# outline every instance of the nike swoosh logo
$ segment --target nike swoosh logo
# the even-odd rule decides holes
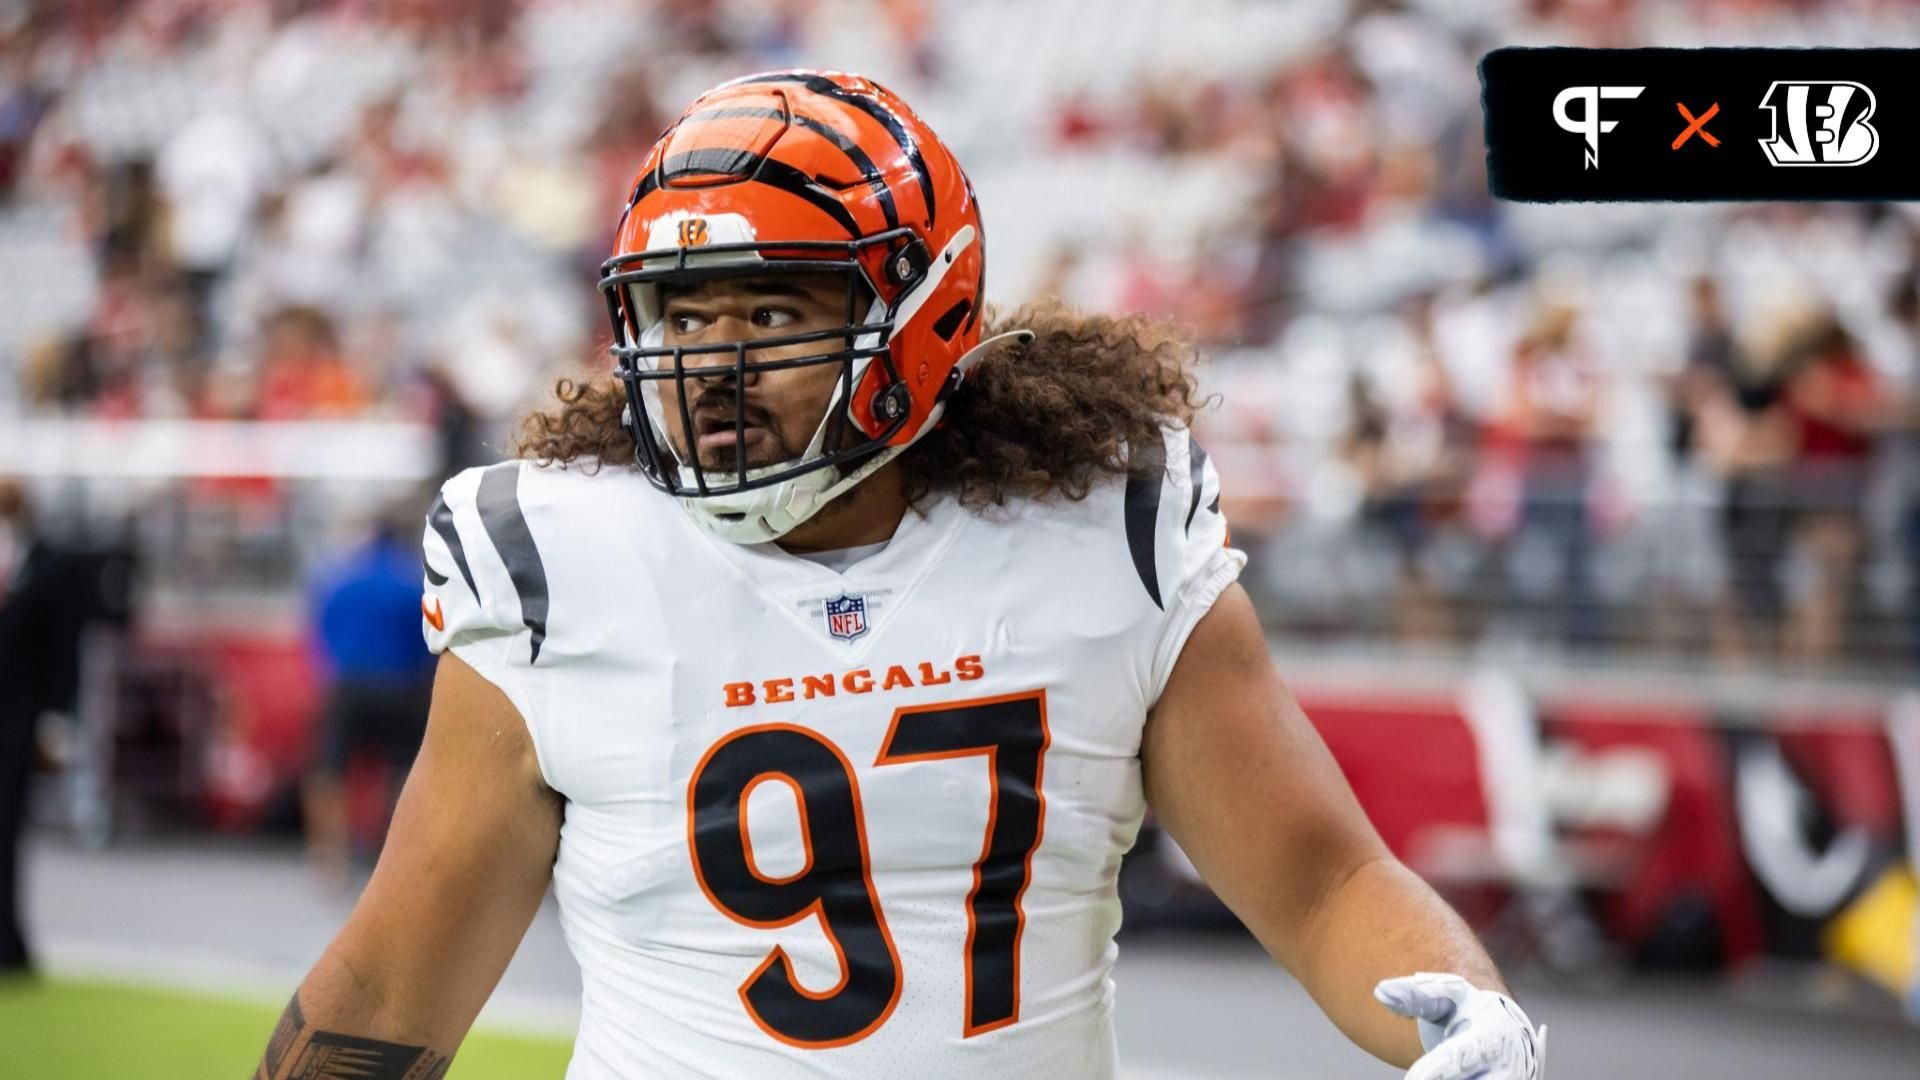
[[[437,631],[444,631],[445,627],[443,610],[439,599],[435,597],[431,610],[428,606],[427,600],[424,596],[421,601],[421,612],[426,621]]]

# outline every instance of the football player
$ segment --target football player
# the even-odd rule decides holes
[[[1462,920],[1384,849],[1322,743],[1276,676],[1221,516],[1216,472],[1187,427],[1196,405],[1189,344],[1151,323],[1034,305],[986,330],[982,222],[971,185],[946,146],[893,93],[840,72],[782,71],[735,79],[698,98],[644,161],[600,283],[613,332],[614,370],[575,385],[524,424],[519,459],[452,477],[426,517],[423,620],[440,665],[426,738],[381,860],[359,904],[288,1006],[259,1071],[266,1076],[439,1077],[503,971],[551,882],[583,980],[582,1015],[568,1077],[1108,1077],[1116,1071],[1112,1014],[1118,870],[1150,807],[1218,894],[1355,1042],[1420,1079],[1539,1077],[1537,1035]]]

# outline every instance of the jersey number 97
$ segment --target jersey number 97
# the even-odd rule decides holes
[[[706,752],[689,782],[689,840],[696,881],[721,913],[751,928],[776,929],[816,916],[840,963],[840,980],[832,988],[814,992],[797,983],[786,951],[777,945],[738,988],[742,1004],[757,1025],[776,1040],[805,1048],[827,1048],[854,1043],[881,1027],[899,1000],[905,975],[872,880],[866,828],[856,772],[841,748],[817,732],[790,724],[769,723],[732,731]],[[966,906],[964,1037],[979,1035],[1017,1022],[1019,1009],[1019,946],[1025,918],[1021,905],[1044,824],[1043,758],[1049,743],[1044,690],[900,709],[895,713],[874,765],[880,767],[947,758],[984,757],[988,779],[988,821]],[[805,861],[800,870],[781,878],[764,874],[754,862],[746,818],[747,798],[755,786],[766,781],[786,782],[797,796]]]

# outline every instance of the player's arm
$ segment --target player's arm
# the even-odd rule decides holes
[[[1288,967],[1345,1035],[1378,1057],[1405,1066],[1423,1054],[1415,1024],[1387,1010],[1373,996],[1377,982],[1418,972],[1454,972],[1481,989],[1504,991],[1497,970],[1469,928],[1445,902],[1385,849],[1325,746],[1274,670],[1260,625],[1245,591],[1235,584],[1225,591],[1191,631],[1146,728],[1142,752],[1148,798],[1159,822],[1190,857],[1203,878],[1277,961]]]
[[[530,737],[515,707],[502,693],[451,652],[440,659],[424,744],[403,790],[381,859],[351,916],[298,989],[278,1024],[255,1075],[268,1080],[350,1075],[368,1080],[438,1080],[515,952],[545,893],[557,847],[562,801],[541,779]]]

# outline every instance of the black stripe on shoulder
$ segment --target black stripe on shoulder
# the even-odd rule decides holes
[[[1164,609],[1157,577],[1155,541],[1156,524],[1165,478],[1165,449],[1157,442],[1140,450],[1131,464],[1125,487],[1123,516],[1129,551],[1137,573],[1148,594],[1157,607]]]
[[[544,566],[516,495],[521,465],[515,461],[492,466],[483,471],[477,501],[480,517],[489,538],[503,562],[519,599],[523,622],[531,632],[532,642],[529,663],[536,662],[547,631],[549,596]]]
[[[1187,434],[1188,440],[1189,462],[1191,493],[1189,509],[1185,520],[1184,531],[1190,532],[1192,522],[1200,506],[1204,476],[1204,471],[1208,456],[1190,430]]]
[[[451,510],[442,494],[436,496],[427,517],[430,527],[439,535],[450,551],[462,577],[477,603],[479,599],[477,589],[463,545],[455,526]],[[447,579],[443,578],[436,585]]]

